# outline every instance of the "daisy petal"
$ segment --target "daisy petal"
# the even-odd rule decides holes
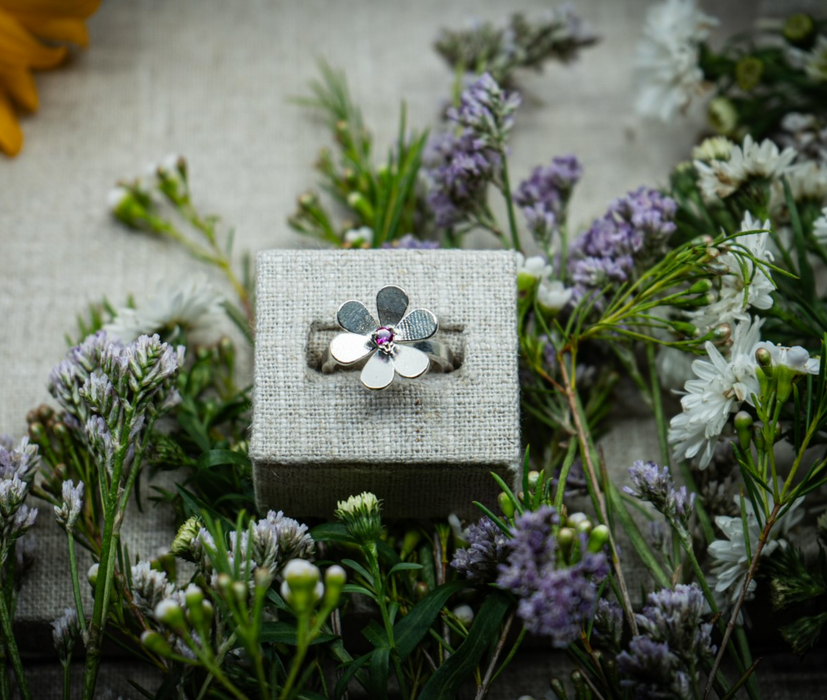
[[[395,371],[402,376],[408,378],[415,378],[420,376],[428,370],[430,364],[430,360],[426,354],[419,350],[413,347],[401,345],[397,345],[394,352],[393,361]]]
[[[397,340],[404,342],[413,342],[427,339],[434,335],[438,329],[438,323],[434,314],[426,309],[416,309],[409,314],[400,322],[395,327]]]
[[[359,335],[351,333],[343,333],[338,335],[331,341],[330,348],[331,354],[337,362],[347,365],[357,362],[367,356],[375,347],[369,335]]]
[[[401,288],[391,285],[381,288],[377,294],[377,306],[379,319],[381,326],[394,326],[403,318],[409,302],[406,294]]]
[[[392,382],[394,375],[394,364],[390,356],[382,352],[375,352],[369,359],[361,373],[361,382],[368,388],[375,390],[380,390],[385,388]]]
[[[352,300],[344,303],[339,309],[337,315],[337,320],[341,327],[350,332],[360,335],[371,333],[376,330],[378,324],[364,305],[358,301]]]

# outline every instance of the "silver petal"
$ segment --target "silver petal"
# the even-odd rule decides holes
[[[394,377],[394,365],[390,356],[382,352],[375,352],[368,360],[361,373],[361,381],[368,389],[379,390],[386,388],[392,381]]]
[[[396,286],[390,285],[382,288],[378,291],[376,300],[379,319],[381,326],[394,326],[402,319],[408,306],[409,301],[407,295],[404,290]]]
[[[424,374],[428,369],[430,364],[430,360],[426,354],[413,347],[401,345],[397,345],[394,350],[393,359],[393,364],[396,372],[402,376],[408,378],[415,378]]]
[[[438,329],[438,322],[434,314],[426,309],[416,309],[409,314],[395,326],[395,330],[396,340],[404,342],[413,342],[427,339],[434,335]]]
[[[337,314],[337,321],[341,327],[350,332],[360,335],[364,335],[375,331],[378,325],[364,304],[358,301],[350,300],[341,305]]]
[[[352,333],[342,333],[333,338],[330,344],[330,352],[336,361],[342,364],[347,365],[357,362],[365,357],[375,348],[370,335],[360,335]]]

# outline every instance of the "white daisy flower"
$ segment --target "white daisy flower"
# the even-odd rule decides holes
[[[747,552],[745,532],[742,517],[716,516],[715,523],[727,538],[717,540],[710,544],[708,550],[713,562],[710,583],[714,591],[722,596],[730,604],[735,604],[742,590],[751,562]],[[788,512],[776,523],[761,553],[762,557],[769,555],[779,547],[786,547],[786,535],[803,517],[803,512],[797,510],[803,500],[803,496],[795,501]],[[756,516],[751,502],[747,500],[745,504],[747,527],[751,553],[755,552],[762,533],[762,529]],[[749,585],[746,600],[752,598],[757,584],[754,578]],[[773,497],[768,494],[770,508],[774,507]],[[736,503],[740,510],[740,500],[736,498]]]
[[[705,332],[711,327],[724,323],[731,323],[736,320],[745,321],[749,319],[748,308],[769,309],[773,304],[772,293],[775,287],[771,277],[766,269],[743,255],[748,253],[759,261],[772,262],[774,258],[768,247],[771,224],[769,220],[762,223],[754,219],[750,213],[746,212],[741,225],[741,231],[759,231],[738,236],[733,239],[730,249],[719,256],[716,262],[727,269],[720,279],[721,286],[716,298],[712,303],[689,314],[695,324]]]
[[[211,328],[223,312],[222,305],[225,299],[209,282],[202,278],[196,278],[178,286],[163,289],[151,297],[138,308],[125,307],[118,310],[115,317],[102,328],[107,334],[128,343],[145,334],[149,335],[164,330],[179,329],[195,335]]]
[[[370,228],[366,226],[365,226],[347,231],[344,236],[344,243],[346,247],[360,247],[369,248],[372,244],[374,235],[374,231]]]
[[[638,44],[636,62],[642,83],[636,106],[638,111],[642,115],[668,121],[679,111],[687,107],[693,97],[701,91],[704,74],[698,64],[699,56],[699,44],[708,38],[710,28],[718,25],[718,20],[700,11],[695,0],[668,0],[650,8],[646,15],[642,38]]]
[[[815,221],[813,225],[813,233],[817,241],[822,245],[827,245],[827,207],[822,209],[822,216]]]
[[[712,200],[719,197],[725,198],[735,192],[750,178],[776,179],[787,172],[797,155],[796,149],[789,147],[780,152],[777,145],[767,138],[758,145],[751,136],[747,134],[741,146],[734,146],[728,160],[718,159],[707,162],[695,160],[694,164],[699,176],[698,185],[705,198]]]
[[[812,200],[820,203],[827,201],[827,166],[823,165],[819,166],[815,161],[810,160],[790,167],[786,174],[793,200],[799,202],[806,200]],[[773,198],[776,204],[784,203],[784,192],[782,183],[778,182],[774,184]]]
[[[675,460],[699,458],[700,469],[705,469],[711,461],[716,443],[731,415],[738,411],[744,401],[752,405],[752,395],[760,392],[753,349],[759,339],[762,321],[737,323],[733,331],[731,353],[728,361],[710,341],[705,343],[708,360],[695,360],[692,364],[692,370],[697,378],[686,381],[685,394],[681,400],[683,412],[670,421],[669,442],[674,445]]]

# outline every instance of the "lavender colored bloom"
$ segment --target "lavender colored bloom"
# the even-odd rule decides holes
[[[514,195],[515,202],[524,208],[523,210],[529,228],[538,240],[548,241],[558,220],[563,220],[572,190],[582,175],[582,166],[574,155],[554,157],[549,166],[537,166],[529,178],[521,183]]]
[[[592,641],[613,648],[619,647],[621,642],[623,630],[623,614],[620,605],[616,602],[601,598],[598,602],[595,612],[592,634]]]
[[[703,621],[702,616],[705,609],[705,599],[701,590],[695,583],[690,585],[677,585],[674,590],[665,588],[658,592],[650,593],[641,614],[636,616],[640,630],[655,641],[667,643],[671,651],[687,663],[694,659],[712,656],[717,651],[711,640],[712,625]]]
[[[390,249],[428,250],[433,249],[437,249],[440,247],[437,241],[424,240],[420,239],[409,233],[404,235],[395,241],[383,244],[381,248]]]
[[[685,528],[691,516],[695,497],[694,493],[688,494],[685,486],[676,491],[668,466],[664,466],[662,473],[655,462],[644,462],[639,460],[628,470],[634,484],[634,488],[626,486],[623,490],[627,493],[643,501],[651,503],[656,509],[664,515],[671,524]]]
[[[621,680],[621,686],[634,689],[636,700],[687,700],[691,697],[689,676],[681,670],[680,660],[670,650],[667,644],[654,641],[645,636],[641,635],[633,638],[629,646],[629,651],[623,651],[617,657],[618,670],[628,678]]]
[[[131,567],[131,590],[134,602],[138,606],[149,611],[154,611],[155,607],[163,600],[172,596],[175,590],[173,584],[169,582],[165,572],[152,569],[149,562],[143,561]]]
[[[60,506],[54,506],[54,511],[57,522],[67,530],[71,530],[74,526],[80,514],[83,504],[84,488],[84,484],[81,480],[76,487],[71,479],[63,482],[62,487],[62,502]]]
[[[459,107],[449,109],[447,113],[448,118],[463,127],[482,145],[501,148],[505,142],[514,123],[514,114],[522,101],[519,93],[503,91],[489,73],[484,73],[461,93]]]
[[[68,663],[72,649],[76,641],[80,634],[80,627],[77,612],[75,608],[65,608],[62,615],[54,620],[51,624],[53,630],[52,633],[54,646],[62,663]]]
[[[277,512],[270,510],[266,517],[259,520],[253,526],[253,556],[260,565],[269,568],[274,575],[284,564],[293,559],[310,559],[315,552],[315,542],[308,533],[308,527],[291,518],[285,516],[281,510]]]
[[[595,610],[599,582],[608,575],[608,564],[604,553],[587,554],[578,562],[566,568],[557,568],[557,547],[553,532],[554,526],[560,522],[554,507],[544,506],[535,512],[526,512],[518,517],[512,530],[513,538],[505,544],[509,551],[507,563],[499,566],[498,585],[515,593],[520,599],[517,612],[528,631],[550,637],[555,646],[564,647],[578,638],[583,623]]]
[[[677,206],[675,201],[656,190],[643,187],[612,202],[604,216],[594,221],[591,227],[573,243],[569,260],[569,274],[576,284],[574,299],[578,300],[598,292],[608,285],[623,283],[633,278],[637,270],[645,268],[665,253],[668,240],[676,229],[674,218]],[[600,309],[600,300],[596,300],[596,306]]]
[[[451,134],[434,135],[430,140],[424,161],[433,186],[426,199],[435,216],[437,227],[449,227],[466,220],[484,205],[487,186],[499,175],[501,159],[498,153],[481,142],[469,130],[458,136]]]
[[[508,536],[491,520],[487,517],[483,516],[476,525],[471,525],[468,529],[466,537],[468,547],[456,550],[451,566],[470,580],[482,583],[491,583],[497,578],[498,567],[506,561]]]
[[[37,508],[31,509],[24,503],[39,462],[38,447],[29,443],[28,438],[23,438],[17,446],[10,449],[6,441],[0,447],[0,549],[3,553],[3,559],[0,563],[0,569],[4,564],[9,545],[23,535],[34,523],[38,513]]]
[[[28,437],[23,437],[16,447],[10,438],[5,439],[0,446],[0,479],[11,479],[16,476],[26,483],[30,483],[34,477],[40,461],[37,444],[30,444]]]

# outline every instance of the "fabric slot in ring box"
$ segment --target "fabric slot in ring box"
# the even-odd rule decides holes
[[[257,255],[257,315],[253,417],[250,450],[258,506],[279,509],[290,515],[331,517],[338,501],[366,490],[382,499],[387,517],[438,517],[453,513],[474,515],[473,499],[492,505],[498,491],[490,472],[494,471],[510,482],[516,475],[521,461],[516,304],[516,261],[512,253],[450,250],[294,251],[274,250]],[[320,372],[321,355],[336,329],[337,308],[348,299],[361,300],[375,315],[376,291],[388,284],[400,285],[409,295],[409,311],[421,307],[434,311],[441,324],[435,339],[448,343],[461,362],[458,370],[407,380],[398,376],[386,390],[374,393],[362,385],[357,371]]]

